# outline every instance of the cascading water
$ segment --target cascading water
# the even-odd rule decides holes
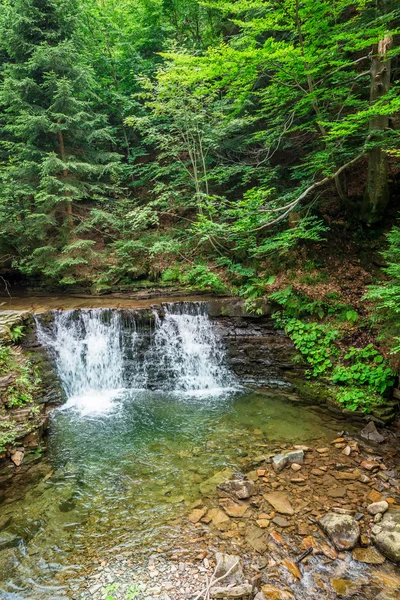
[[[85,412],[102,411],[112,404],[112,400],[125,389],[153,389],[197,395],[217,394],[228,388],[232,389],[234,382],[233,375],[226,366],[226,358],[224,348],[208,316],[205,303],[179,303],[165,306],[163,318],[153,312],[154,327],[143,328],[134,311],[121,311],[105,309],[94,309],[53,312],[53,320],[49,327],[44,318],[37,317],[37,331],[39,341],[53,352],[59,375],[68,399],[67,407],[73,405]]]

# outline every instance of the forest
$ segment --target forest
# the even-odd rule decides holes
[[[249,310],[257,314],[259,299],[270,299],[279,307],[274,319],[291,337],[310,378],[322,377],[346,408],[368,410],[392,388],[396,378],[400,348],[400,228],[397,221],[400,193],[400,6],[395,0],[42,0],[0,0],[0,272],[2,285],[101,294],[159,287],[177,287],[243,297]]]

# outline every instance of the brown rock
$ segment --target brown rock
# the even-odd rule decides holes
[[[302,578],[302,574],[297,564],[288,558],[287,558],[283,560],[282,564],[295,578],[300,580]]]
[[[248,509],[249,505],[243,502],[235,501],[233,499],[229,499],[223,503],[222,506],[226,513],[231,517],[235,517],[240,518],[244,516]]]
[[[347,489],[344,487],[336,487],[338,488],[333,488],[327,491],[327,496],[333,498],[343,498],[347,493]]]
[[[332,548],[326,544],[322,544],[320,547],[321,552],[328,558],[332,560],[336,560],[338,555],[337,556],[337,552]]]
[[[301,470],[301,468],[302,468],[300,464],[296,463],[292,463],[291,465],[291,469],[296,472]]]
[[[346,442],[346,439],[342,437],[340,437],[336,439],[331,442],[331,444],[341,443]]]
[[[203,508],[205,509],[195,509],[190,513],[188,517],[189,519],[192,523],[196,523],[200,521],[205,515],[207,513],[207,509]]]
[[[343,449],[342,454],[346,456],[350,456],[351,452],[351,447],[349,446],[347,446]]]
[[[366,548],[355,548],[352,553],[352,557],[353,559],[363,563],[379,565],[385,563],[385,557],[380,554],[376,548],[370,546]]]
[[[281,535],[278,533],[274,531],[270,533],[270,535],[271,537],[276,544],[284,546],[284,541]]]
[[[290,522],[285,519],[282,517],[277,516],[272,519],[272,522],[276,525],[283,528],[288,527],[290,526]]]
[[[13,452],[12,452],[10,457],[15,466],[17,466],[17,467],[21,465],[23,461],[25,452],[24,453],[24,449],[18,449]]]
[[[270,520],[266,519],[259,519],[255,521],[260,528],[267,528],[269,526],[270,522]]]
[[[368,493],[367,498],[368,500],[373,503],[381,501],[383,497],[381,493],[373,489]]]
[[[360,587],[357,583],[352,581],[348,579],[331,579],[330,582],[335,592],[339,598],[345,597],[349,597],[357,595],[360,591]]]
[[[268,584],[262,586],[262,591],[266,600],[295,600],[295,596],[289,591],[280,587],[275,586]]]
[[[329,448],[323,447],[325,448],[319,448],[315,450],[320,454],[324,454],[329,452]]]
[[[292,506],[286,494],[279,492],[272,492],[264,495],[264,499],[270,504],[271,504],[276,511],[281,514],[288,515],[293,515],[294,511]]]
[[[213,525],[217,528],[221,530],[227,530],[230,526],[230,519],[221,509],[215,508],[208,511],[207,515],[212,521]]]
[[[364,460],[361,464],[360,466],[365,469],[369,471],[371,471],[375,469],[379,469],[379,463],[374,462],[376,461],[368,460]]]
[[[321,476],[325,474],[325,472],[324,471],[320,469],[315,468],[311,470],[311,473],[316,476]]]
[[[245,540],[256,552],[262,554],[266,551],[267,547],[267,542],[266,535],[263,530],[256,526],[252,526],[248,531]]]

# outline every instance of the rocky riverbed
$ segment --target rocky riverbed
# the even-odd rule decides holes
[[[372,422],[358,437],[342,433],[328,445],[296,446],[286,444],[265,448],[265,453],[250,460],[244,458],[241,474],[228,469],[222,470],[201,485],[201,497],[190,506],[184,519],[171,523],[175,539],[161,540],[159,546],[141,557],[128,551],[101,562],[87,571],[81,580],[79,589],[70,589],[71,598],[126,599],[136,598],[170,600],[255,597],[259,600],[287,600],[352,598],[367,600],[398,600],[400,595],[400,484],[398,437],[400,423],[391,430],[376,431]],[[236,562],[239,566],[228,570]]]

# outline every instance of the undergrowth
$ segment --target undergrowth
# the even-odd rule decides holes
[[[282,307],[273,316],[277,327],[282,327],[289,336],[298,352],[296,359],[307,366],[305,376],[310,379],[321,378],[331,386],[337,401],[351,411],[360,410],[369,413],[375,405],[384,403],[385,398],[395,382],[395,374],[387,360],[371,342],[364,347],[346,346],[345,337],[359,319],[359,315],[352,307],[343,303],[335,296],[315,301],[301,294],[295,293],[290,285],[288,287],[270,294],[270,298]],[[359,322],[359,327],[364,324]]]

